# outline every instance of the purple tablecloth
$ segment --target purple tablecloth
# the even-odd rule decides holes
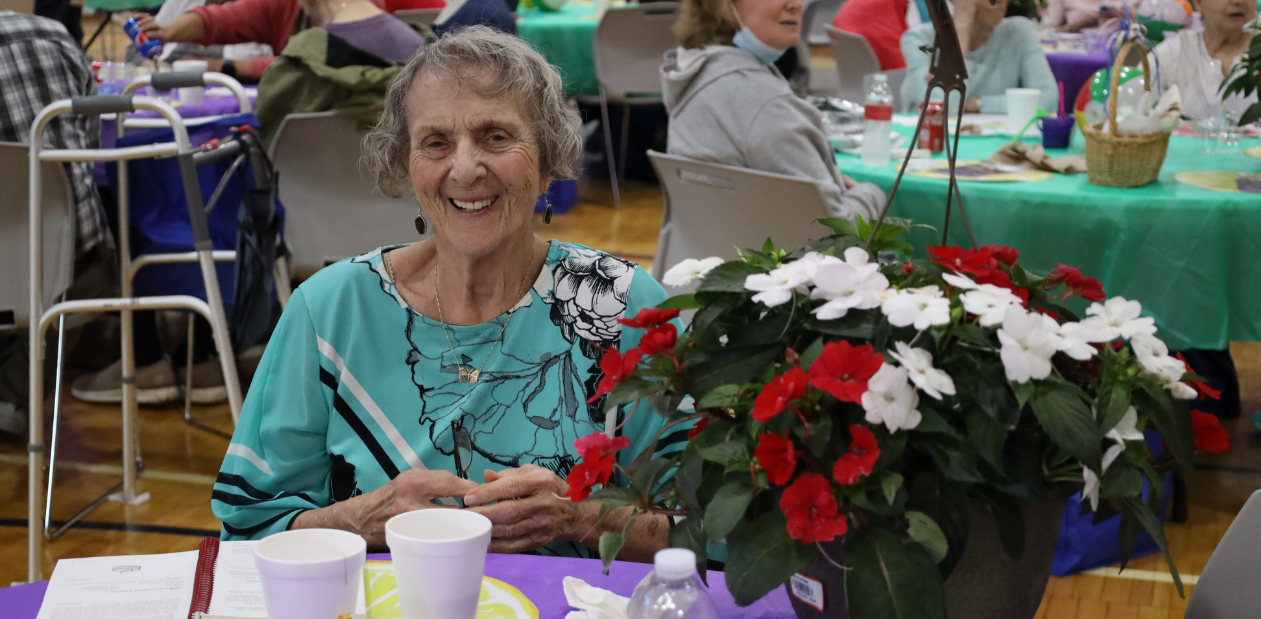
[[[562,583],[564,576],[573,576],[584,580],[590,584],[629,597],[638,583],[650,570],[651,565],[619,562],[612,566],[609,576],[601,575],[601,561],[565,558],[490,554],[487,559],[485,574],[515,586],[539,607],[540,619],[563,619],[570,609],[564,598]],[[753,605],[743,608],[737,607],[726,589],[722,573],[711,571],[708,576],[711,595],[723,619],[791,619],[795,617],[782,587]],[[9,619],[33,619],[37,616],[48,582],[0,589],[0,614]],[[390,559],[387,555],[369,555],[369,559]]]
[[[1064,84],[1065,108],[1071,110],[1081,88],[1093,75],[1097,71],[1108,66],[1111,61],[1108,52],[1098,51],[1089,52],[1049,52],[1045,54],[1055,79]]]

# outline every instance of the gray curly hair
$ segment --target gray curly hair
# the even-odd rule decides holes
[[[575,164],[581,154],[580,119],[576,111],[565,101],[560,75],[543,57],[522,39],[485,26],[471,26],[448,34],[423,46],[409,61],[392,81],[386,93],[383,112],[377,124],[363,139],[362,163],[381,192],[396,199],[412,191],[407,165],[411,147],[406,99],[412,85],[419,75],[450,76],[470,87],[466,77],[480,70],[490,69],[495,77],[489,84],[475,89],[480,96],[494,98],[506,96],[523,101],[531,118],[539,155],[540,172],[557,179],[576,179]]]

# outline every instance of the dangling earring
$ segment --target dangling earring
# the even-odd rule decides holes
[[[550,224],[552,218],[553,210],[552,206],[546,196],[545,194],[544,197],[546,207],[544,215],[544,224]]]
[[[418,208],[418,214],[414,221],[415,227],[419,235],[424,236],[427,230],[427,223],[423,216],[423,211]]]

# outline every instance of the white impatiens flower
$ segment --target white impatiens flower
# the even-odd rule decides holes
[[[954,382],[947,373],[932,366],[932,354],[922,348],[914,348],[900,341],[895,343],[897,353],[891,352],[886,353],[896,360],[907,370],[910,380],[920,389],[930,396],[938,400],[942,400],[943,394],[953,396],[956,392]]]
[[[943,274],[943,279],[949,284],[954,287],[969,290],[977,289],[979,285],[973,280],[956,272],[951,274]]]
[[[768,307],[774,307],[787,302],[791,299],[794,291],[806,294],[819,265],[841,263],[840,259],[810,251],[800,259],[780,266],[767,274],[755,274],[747,276],[745,283],[745,289],[759,293],[752,297],[753,301],[762,303]]]
[[[1108,336],[1106,342],[1120,337],[1130,339],[1137,335],[1154,335],[1156,331],[1153,317],[1140,317],[1141,305],[1136,301],[1130,301],[1118,296],[1110,298],[1103,303],[1095,302],[1085,311],[1090,317],[1082,322]]]
[[[890,296],[886,294],[881,308],[891,324],[898,327],[914,326],[916,330],[923,330],[933,325],[942,325],[950,323],[950,299],[943,298],[941,290],[935,284],[921,288],[901,290]]]
[[[1186,366],[1183,361],[1168,354],[1168,349],[1162,340],[1152,335],[1140,334],[1130,339],[1131,349],[1144,373],[1158,378],[1174,398],[1181,399],[1195,399],[1198,395],[1194,388],[1180,381],[1186,372]]]
[[[817,267],[814,279],[815,288],[811,294],[811,299],[825,299],[829,301],[812,312],[821,320],[833,320],[845,316],[850,309],[867,309],[878,307],[882,302],[880,294],[888,288],[889,283],[886,277],[878,271],[878,265],[867,263],[868,255],[863,249],[854,247],[845,251],[846,262],[821,264]]]
[[[1022,303],[1021,299],[1010,290],[990,284],[981,284],[973,290],[963,293],[960,297],[964,310],[979,317],[979,325],[986,327],[991,327],[1003,322],[1008,308],[1012,306],[1020,307]]]
[[[1088,327],[1083,327],[1081,323],[1066,323],[1062,325],[1056,325],[1052,332],[1052,340],[1055,347],[1077,361],[1086,361],[1096,354],[1096,349],[1091,344],[1097,334]]]
[[[862,394],[861,402],[866,414],[866,422],[874,424],[883,423],[891,433],[901,429],[911,430],[918,426],[923,416],[917,409],[919,401],[917,393],[908,381],[908,374],[906,369],[884,363],[879,370],[868,380],[867,391]]]
[[[1019,306],[1009,306],[1002,321],[1002,326],[997,332],[1001,345],[1000,355],[1008,380],[1019,383],[1025,383],[1032,379],[1044,379],[1050,374],[1052,367],[1050,360],[1056,350],[1055,343],[1052,339],[1054,321],[1043,315],[1027,312]]]
[[[1091,505],[1092,511],[1097,511],[1098,507],[1100,487],[1101,485],[1099,477],[1087,467],[1083,466],[1083,472],[1084,486],[1081,494],[1083,503],[1088,500]],[[1105,453],[1102,460],[1101,474],[1103,474],[1124,450],[1123,446],[1119,444],[1110,447]]]
[[[681,287],[689,285],[701,279],[710,271],[725,262],[724,258],[716,257],[710,257],[702,260],[692,259],[683,260],[667,271],[662,278],[662,283],[672,287]]]
[[[1119,445],[1124,445],[1124,441],[1146,441],[1145,437],[1142,432],[1137,429],[1137,411],[1135,407],[1130,406],[1117,425],[1106,433],[1105,437],[1115,441]]]

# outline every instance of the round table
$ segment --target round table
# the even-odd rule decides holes
[[[1173,136],[1157,182],[1136,189],[1091,186],[1085,173],[1028,183],[992,183],[959,181],[960,190],[979,244],[1005,244],[1020,250],[1020,263],[1030,270],[1044,275],[1060,263],[1081,268],[1084,274],[1098,278],[1107,294],[1140,301],[1159,326],[1161,336],[1172,349],[1225,349],[1229,340],[1261,341],[1261,264],[1254,249],[1261,232],[1261,197],[1255,194],[1217,192],[1181,184],[1171,179],[1174,172],[1220,170],[1261,173],[1261,160],[1241,154],[1201,154],[1204,138]],[[947,183],[906,174],[889,214],[936,227],[938,231],[916,230],[908,238],[922,258],[925,246],[940,244]],[[857,180],[873,182],[888,192],[901,162],[879,167],[864,167],[857,157],[841,154],[836,158],[842,171]],[[1009,139],[1005,137],[964,137],[959,141],[959,159],[986,159]],[[968,247],[969,241],[956,207],[950,220],[949,243]],[[1050,155],[1084,153],[1082,136],[1078,132],[1068,151],[1051,151]],[[1244,139],[1243,148],[1261,144],[1261,139]],[[909,136],[914,127],[894,125],[895,129]]]
[[[592,585],[628,597],[633,593],[635,587],[652,568],[647,564],[615,562],[608,576],[601,574],[602,566],[600,560],[533,556],[488,554],[484,574],[516,587],[538,607],[541,619],[563,619],[571,609],[564,597],[562,583],[564,576],[574,576]],[[722,617],[726,619],[794,619],[795,615],[782,586],[751,606],[739,608],[726,590],[722,572],[709,571],[708,578],[711,595]],[[5,617],[12,619],[35,619],[48,584],[46,581],[0,589],[0,608],[5,609]],[[369,559],[389,560],[389,554],[369,555]]]
[[[549,62],[557,67],[563,79],[565,94],[571,97],[582,95],[599,95],[599,89],[595,68],[592,44],[598,21],[593,3],[568,3],[558,12],[545,11],[535,8],[519,8],[517,24],[519,36],[536,48]]]

